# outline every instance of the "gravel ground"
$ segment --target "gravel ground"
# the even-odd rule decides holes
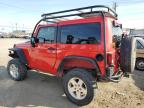
[[[52,77],[38,73],[31,71],[28,72],[28,77],[25,81],[17,82],[10,79],[7,73],[6,67],[7,63],[7,62],[12,58],[8,57],[8,50],[6,49],[13,47],[13,44],[16,43],[27,41],[28,40],[20,39],[0,39],[0,92],[0,107],[19,108],[29,107],[30,108],[52,108],[50,107],[59,108],[77,108],[77,106],[68,101],[63,92],[63,90],[61,86],[61,80],[54,77]],[[89,105],[82,107],[85,108],[144,108],[144,72],[136,71],[135,70],[131,76],[130,74],[130,78],[122,78],[122,79],[119,83],[107,82],[98,82],[98,88],[97,92],[96,97]]]

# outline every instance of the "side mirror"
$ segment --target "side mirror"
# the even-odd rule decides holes
[[[31,43],[32,47],[35,47],[35,42],[36,44],[35,37],[31,37]]]

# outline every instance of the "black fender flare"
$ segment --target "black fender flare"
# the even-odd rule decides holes
[[[100,73],[100,70],[96,60],[95,60],[91,58],[84,57],[78,56],[68,56],[64,57],[64,58],[59,65],[58,70],[57,68],[58,73],[61,73],[66,60],[74,59],[78,60],[82,60],[86,61],[90,63],[95,67],[96,71],[96,72]]]
[[[7,50],[9,50],[9,56],[13,58],[19,58],[22,63],[24,64],[28,64],[28,62],[24,53],[22,49],[18,48],[12,48]]]

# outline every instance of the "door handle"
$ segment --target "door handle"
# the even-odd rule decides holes
[[[50,47],[47,49],[49,50],[53,51],[51,50],[56,50],[56,48]]]

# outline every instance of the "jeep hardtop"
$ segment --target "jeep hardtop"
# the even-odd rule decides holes
[[[10,50],[9,54],[13,59],[9,61],[7,68],[9,74],[11,78],[17,81],[20,81],[25,79],[27,75],[27,70],[34,69],[42,72],[47,74],[51,74],[62,78],[63,85],[64,91],[69,100],[74,103],[80,106],[85,105],[90,103],[94,97],[95,88],[97,88],[96,81],[100,79],[112,81],[119,81],[123,73],[130,72],[134,71],[135,57],[135,38],[126,37],[122,35],[122,25],[118,22],[117,18],[117,14],[113,10],[106,6],[100,5],[95,5],[97,6],[92,6],[74,9],[67,10],[56,12],[43,14],[41,19],[36,25],[32,34],[31,38],[31,42],[23,43],[19,44],[15,44],[13,48],[9,49]]]

